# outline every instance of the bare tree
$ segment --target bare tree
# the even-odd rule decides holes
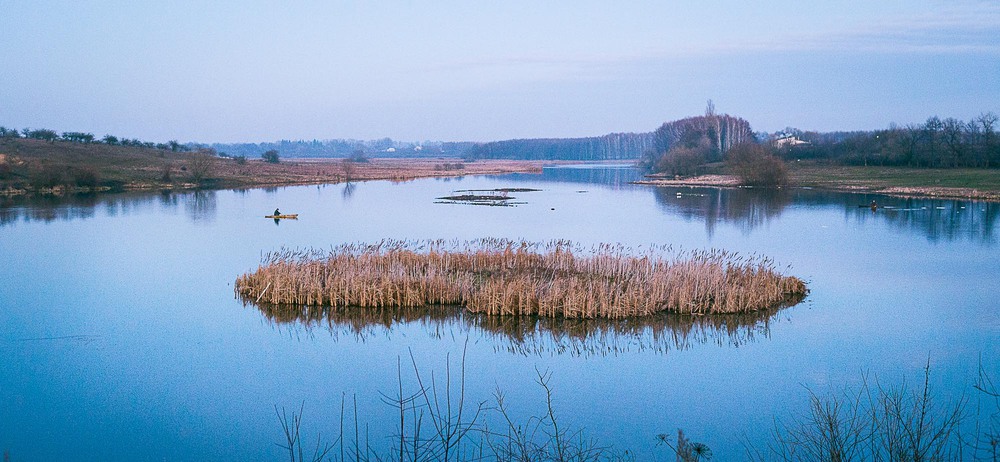
[[[340,163],[341,170],[344,176],[345,182],[350,182],[353,180],[356,169],[354,163],[349,159],[344,158]]]
[[[193,182],[200,185],[214,173],[215,160],[210,154],[200,152],[195,154],[187,161],[187,168]]]

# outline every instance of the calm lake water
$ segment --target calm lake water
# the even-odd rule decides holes
[[[999,205],[981,202],[907,199],[795,189],[776,191],[658,188],[628,184],[638,173],[626,167],[559,167],[544,173],[251,190],[102,196],[58,201],[0,202],[0,446],[13,460],[278,460],[282,436],[274,406],[304,410],[303,435],[311,442],[319,432],[332,441],[339,432],[342,398],[357,408],[373,446],[385,446],[396,422],[393,410],[381,402],[379,392],[396,392],[398,359],[402,361],[405,386],[413,385],[413,362],[428,380],[432,371],[440,381],[449,363],[455,375],[464,351],[467,400],[490,401],[495,390],[503,390],[515,416],[541,415],[546,407],[536,371],[550,371],[555,410],[562,426],[582,428],[598,441],[634,451],[640,460],[674,460],[654,437],[683,428],[687,436],[712,448],[716,460],[742,460],[742,439],[762,440],[773,427],[774,420],[804,411],[810,389],[821,394],[860,384],[864,373],[890,384],[918,384],[929,360],[932,385],[942,400],[970,394],[979,364],[1000,378]],[[662,317],[646,323],[556,323],[482,319],[445,310],[326,315],[299,310],[259,309],[233,298],[235,277],[258,267],[262,254],[283,248],[319,248],[384,239],[476,239],[482,236],[534,240],[570,239],[586,246],[607,241],[637,247],[668,244],[690,250],[713,248],[770,256],[788,273],[806,279],[811,293],[803,303],[771,314],[718,320]],[[513,187],[540,190],[513,194],[514,208],[434,203],[456,191]],[[277,223],[261,217],[277,207],[301,219]],[[874,199],[894,209],[860,208]]]

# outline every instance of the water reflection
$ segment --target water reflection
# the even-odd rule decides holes
[[[720,224],[733,224],[746,235],[771,222],[779,220],[788,207],[841,210],[846,221],[886,223],[901,233],[919,233],[932,242],[963,240],[990,244],[996,242],[1000,203],[955,200],[902,198],[872,194],[853,194],[798,188],[779,189],[656,187],[627,183],[641,177],[641,172],[635,168],[599,166],[544,168],[543,174],[512,174],[492,177],[506,187],[549,182],[577,184],[573,189],[585,190],[597,188],[653,194],[656,204],[663,213],[703,222],[710,238]],[[108,216],[126,215],[159,207],[166,210],[182,209],[193,222],[210,222],[217,217],[217,197],[226,191],[122,193],[90,195],[17,197],[0,196],[0,228],[21,220],[49,222],[92,218],[102,210]],[[386,194],[410,194],[412,188],[439,191],[441,183],[464,181],[460,178],[417,180],[400,185],[370,184],[366,188],[387,188]],[[345,183],[340,192],[343,201],[360,200],[356,193],[359,183]],[[285,189],[273,187],[263,189],[267,195],[282,194]],[[874,214],[867,206],[873,199],[881,206]],[[232,191],[236,195],[247,195],[248,189]],[[288,191],[297,191],[296,187],[287,187]]]
[[[342,189],[341,194],[342,198],[346,201],[350,200],[354,194],[357,188],[356,183],[351,182],[347,182]]]
[[[187,216],[194,222],[211,222],[217,216],[217,191],[204,191],[182,192],[162,191],[158,193],[143,192],[139,193],[77,194],[65,196],[51,196],[45,195],[26,197],[0,196],[0,227],[7,226],[22,220],[26,222],[41,222],[66,221],[95,218],[98,210],[102,210],[108,217],[123,216],[153,210],[158,206],[164,210],[178,209],[182,206]]]
[[[11,224],[22,219],[27,222],[39,221],[43,222],[62,221],[84,218],[90,218],[94,216],[96,207],[104,203],[103,196],[92,194],[81,194],[64,197],[48,196],[39,196],[28,199],[21,197],[0,197],[0,226]]]
[[[473,333],[488,337],[496,350],[523,355],[541,355],[608,356],[640,351],[649,351],[664,354],[672,350],[685,350],[704,344],[739,346],[770,337],[770,324],[775,321],[780,307],[746,314],[712,316],[698,316],[667,314],[639,318],[611,320],[548,318],[533,316],[491,316],[469,313],[457,306],[432,306],[416,308],[338,308],[311,306],[256,304],[247,302],[259,309],[265,318],[277,325],[303,329],[311,334],[318,328],[328,331],[335,338],[348,337],[362,342],[371,336],[388,335],[404,325],[419,325],[421,330],[436,338]]]
[[[970,241],[984,243],[997,243],[996,227],[1000,213],[1000,203],[950,199],[907,198],[872,194],[848,194],[814,190],[799,189],[794,194],[794,203],[828,207],[843,207],[845,220],[861,222],[872,220],[889,223],[893,228],[903,232],[918,232],[932,242],[966,239]],[[879,206],[873,213],[870,208],[861,206],[875,200]]]
[[[1000,204],[994,203],[953,200],[931,200],[887,198],[882,202],[888,206],[877,210],[875,214],[895,228],[903,231],[910,230],[919,230],[931,242],[965,239],[987,243],[997,242],[995,231],[1000,211]],[[856,219],[871,219],[854,213]]]
[[[210,222],[214,220],[216,216],[216,191],[194,191],[196,192],[184,194],[185,212],[194,222]]]
[[[642,171],[629,165],[567,165],[565,166],[545,167],[542,174],[520,173],[498,176],[506,181],[554,182],[565,183],[593,184],[600,185],[613,190],[630,189],[641,187],[630,183],[639,180],[644,176]]]
[[[1000,204],[978,201],[906,198],[872,194],[853,194],[797,188],[773,189],[662,187],[652,187],[658,205],[664,212],[691,220],[704,220],[707,234],[711,237],[719,223],[732,223],[745,234],[780,218],[785,209],[792,205],[842,209],[845,220],[863,222],[885,222],[901,232],[917,232],[933,242],[966,239],[974,242],[995,243],[997,223],[1000,216]],[[874,211],[868,206],[874,199],[879,207]]]
[[[160,199],[159,203],[163,206],[168,209],[176,208],[179,204],[179,196],[173,193],[169,190],[164,190],[160,192]]]
[[[720,222],[734,223],[742,232],[747,233],[779,217],[783,211],[792,201],[792,193],[787,189],[712,188],[668,187],[654,187],[653,191],[657,202],[661,208],[668,213],[678,215],[690,220],[695,219],[704,220],[707,234],[711,237]]]

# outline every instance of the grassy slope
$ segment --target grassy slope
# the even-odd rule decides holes
[[[50,142],[28,139],[0,139],[0,188],[33,189],[39,186],[39,172],[45,169],[59,172],[69,184],[77,173],[83,170],[95,171],[102,185],[130,189],[188,188],[193,187],[224,188],[327,183],[380,179],[405,180],[421,177],[540,171],[541,162],[513,161],[483,161],[464,163],[456,159],[376,159],[369,162],[347,164],[339,159],[283,159],[279,164],[269,164],[256,159],[240,164],[234,160],[193,153],[179,153],[145,148],[64,142]],[[204,173],[200,184],[196,184],[198,169]],[[170,181],[164,181],[164,172],[170,167]]]
[[[86,144],[60,141],[52,142],[29,139],[0,139],[0,153],[9,169],[6,180],[9,185],[16,187],[30,187],[37,179],[39,170],[46,169],[63,173],[69,181],[77,170],[90,169],[96,172],[99,182],[106,185],[113,183],[156,186],[165,184],[161,180],[167,165],[171,166],[171,171],[178,173],[171,183],[184,181],[182,169],[198,154],[190,153],[176,153],[162,150],[123,146],[110,146],[102,144]]]
[[[829,165],[803,162],[794,162],[789,164],[790,180],[794,185],[827,189],[869,191],[909,195],[955,197],[974,197],[982,199],[996,200],[1000,199],[1000,170],[992,169],[931,169],[902,167],[850,166]]]

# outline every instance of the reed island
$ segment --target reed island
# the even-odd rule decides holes
[[[257,270],[238,277],[235,286],[236,294],[249,304],[288,304],[338,307],[413,307],[429,305],[463,305],[469,312],[491,315],[534,315],[546,317],[620,319],[666,312],[697,315],[752,312],[797,303],[808,292],[803,280],[777,272],[774,262],[766,257],[741,255],[725,251],[676,251],[668,246],[638,250],[616,244],[601,244],[587,250],[564,239],[543,243],[497,239],[482,239],[473,241],[403,241],[385,240],[370,244],[346,244],[327,250],[281,250],[265,255]]]

